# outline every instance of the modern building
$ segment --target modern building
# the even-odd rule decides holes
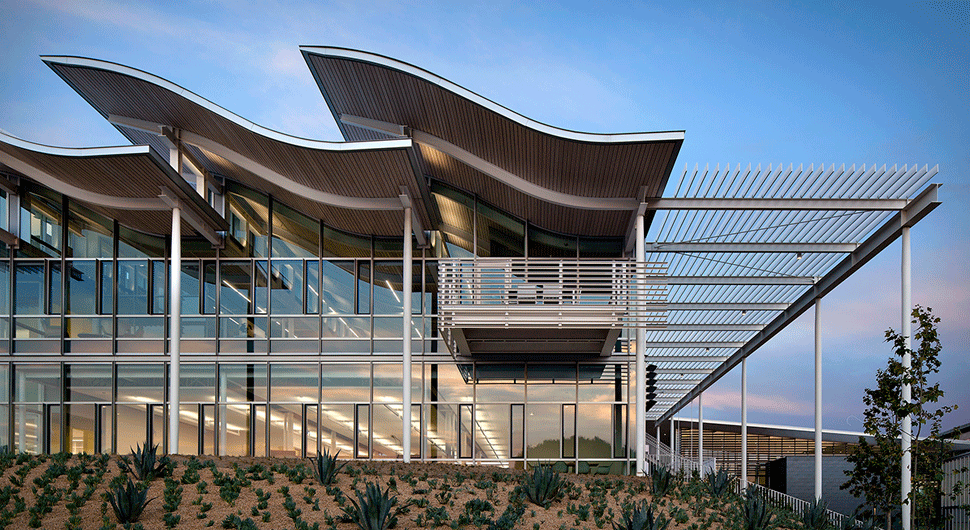
[[[164,451],[192,454],[305,456],[326,448],[354,458],[456,461],[522,466],[529,461],[557,461],[571,469],[628,472],[645,467],[647,433],[655,434],[715,382],[746,358],[894,240],[902,236],[907,269],[909,228],[937,206],[936,168],[820,165],[674,170],[684,131],[593,135],[540,124],[420,68],[376,54],[336,48],[303,47],[302,54],[346,141],[337,143],[297,138],[256,125],[169,81],[130,67],[80,57],[43,57],[44,62],[134,145],[67,150],[0,135],[0,229],[10,253],[0,263],[0,440],[21,451],[126,451],[137,443],[161,444]]]

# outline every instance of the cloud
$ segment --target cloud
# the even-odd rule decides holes
[[[749,391],[747,397],[749,411],[755,411],[777,413],[782,413],[801,416],[814,414],[814,403],[796,400],[790,396],[757,394]],[[741,401],[740,391],[711,390],[704,393],[703,398],[703,405],[705,410],[710,409],[722,411],[739,410]]]

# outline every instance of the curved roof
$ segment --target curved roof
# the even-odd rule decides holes
[[[139,70],[109,62],[79,57],[45,56],[44,61],[99,112],[115,124],[131,122],[140,123],[150,128],[178,130],[181,140],[206,170],[222,175],[274,196],[309,215],[325,219],[337,228],[380,235],[397,235],[401,230],[401,187],[405,186],[415,202],[421,199],[421,190],[415,178],[410,152],[412,144],[410,139],[395,139],[362,143],[327,142],[294,137],[256,125],[171,82]],[[148,144],[160,152],[168,152],[166,142],[157,132],[120,125],[118,129],[134,143]]]
[[[65,148],[42,145],[0,133],[0,165],[56,191],[87,204],[127,226],[148,233],[169,234],[171,226],[170,204],[159,197],[164,190],[184,208],[215,230],[227,230],[227,225],[223,218],[210,206],[163,160],[146,145],[91,148]],[[183,220],[183,230],[186,234],[194,231],[189,222]]]
[[[394,131],[365,126],[368,120],[399,127],[418,143],[420,169],[423,173],[479,195],[489,202],[507,205],[510,212],[537,225],[562,232],[596,235],[625,235],[629,218],[616,210],[635,210],[642,195],[654,198],[662,193],[685,135],[680,131],[646,133],[602,134],[571,131],[536,122],[427,71],[381,55],[341,48],[301,46],[301,50],[347,141],[360,141],[394,137]]]

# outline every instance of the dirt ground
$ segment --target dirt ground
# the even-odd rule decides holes
[[[209,466],[199,467],[197,480],[190,472],[189,457],[175,456],[176,467],[170,478],[181,483],[181,501],[175,511],[165,509],[165,478],[154,478],[148,489],[149,502],[138,522],[147,530],[166,529],[165,512],[181,515],[176,529],[231,528],[226,521],[232,514],[251,521],[260,529],[299,528],[302,521],[309,527],[348,529],[356,528],[353,523],[341,522],[342,510],[334,496],[314,478],[310,460],[270,458],[198,457],[194,467],[211,461],[219,474],[245,477],[237,497],[228,502],[220,494],[217,477]],[[398,497],[398,506],[406,506],[408,513],[400,514],[396,528],[430,528],[487,527],[487,523],[463,520],[479,512],[491,520],[499,519],[508,506],[515,487],[524,481],[523,472],[488,466],[461,466],[452,464],[351,461],[338,476],[335,486],[349,499],[344,504],[349,506],[355,490],[363,491],[367,483],[376,483]],[[600,476],[595,477],[567,474],[563,476],[574,485],[565,496],[546,509],[524,501],[525,511],[515,524],[515,529],[612,529],[612,522],[620,522],[624,507],[649,499],[649,479],[636,477]],[[27,474],[18,493],[26,508],[10,520],[7,528],[29,528],[32,521],[47,530],[111,528],[117,521],[111,506],[105,501],[110,482],[122,473],[117,464],[118,456],[112,456],[94,492],[72,518],[68,505],[72,494],[81,495],[85,482],[73,490],[66,474],[51,481],[47,491],[61,496],[49,513],[36,518],[36,481],[52,463],[50,456]],[[680,511],[682,521],[672,521],[668,529],[725,528],[732,505],[691,499],[683,493],[656,500],[657,511],[672,520],[672,512]],[[13,464],[4,471],[0,486],[16,489],[18,464]],[[466,504],[476,498],[492,505],[493,511],[467,511]],[[0,511],[14,511],[15,500],[8,500]],[[80,461],[74,455],[65,463],[69,468]],[[283,488],[287,488],[292,502],[288,510]],[[261,491],[265,501],[262,506],[256,494]]]

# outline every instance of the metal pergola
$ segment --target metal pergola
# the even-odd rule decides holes
[[[668,262],[668,326],[662,330],[638,330],[637,350],[658,367],[656,404],[644,416],[658,426],[697,399],[700,433],[703,428],[702,393],[740,363],[742,367],[742,445],[746,447],[746,358],[808,309],[815,307],[815,364],[816,496],[821,497],[821,356],[819,318],[820,299],[896,239],[903,238],[901,322],[904,336],[910,335],[909,228],[940,204],[937,184],[927,184],[938,172],[938,167],[828,166],[737,167],[685,169],[678,182],[670,184],[671,195],[645,205],[658,210],[645,244],[644,261]],[[903,480],[905,489],[907,465],[904,461]]]

